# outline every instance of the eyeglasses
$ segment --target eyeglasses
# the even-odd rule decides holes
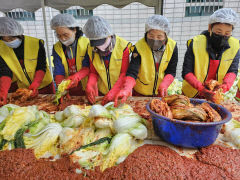
[[[71,38],[72,35],[68,33],[61,34],[61,35],[56,33],[56,30],[54,33],[57,38],[62,40],[66,40],[70,38]]]
[[[1,40],[9,42],[14,40],[18,38],[14,36],[4,36],[0,38],[2,39]]]

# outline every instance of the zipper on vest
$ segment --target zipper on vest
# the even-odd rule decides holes
[[[28,74],[27,73],[26,69],[24,68],[26,67],[22,68],[25,75],[30,85],[32,84],[32,82]],[[25,66],[25,65],[24,64],[24,66]]]
[[[75,54],[75,58],[74,56],[75,62],[75,66],[76,72],[78,72],[77,65],[77,47],[79,38],[76,43]]]
[[[77,71],[78,73],[77,66],[76,62],[77,52],[75,48],[75,57],[74,57],[73,56],[73,52],[72,55],[73,59],[74,58],[74,59],[75,63],[74,61],[76,73]],[[66,50],[65,53],[64,53],[68,67],[68,77],[70,74],[70,69],[68,60],[69,60],[66,55]],[[72,51],[72,50],[71,48],[71,53]]]
[[[109,72],[110,60],[109,61],[108,67],[106,67],[106,65],[103,59],[102,60],[102,56],[101,59],[104,64],[106,71],[107,79],[108,85],[108,89],[111,90],[111,85],[110,76]]]
[[[153,53],[152,51],[153,61],[154,61],[155,73],[155,78],[154,82],[153,93],[152,92],[153,96],[157,95],[155,93],[158,80],[158,71],[160,66],[161,60],[160,60],[158,69],[157,71],[155,60]]]
[[[111,90],[111,85],[109,72],[109,68],[106,69],[107,77],[108,85],[108,89]]]
[[[158,74],[157,76],[155,72],[155,78],[154,82],[153,93],[152,93],[154,97],[156,95],[155,92],[157,84],[158,76]]]
[[[216,80],[218,81],[219,68],[221,64],[222,60],[218,60],[221,62],[219,62],[216,74]]]

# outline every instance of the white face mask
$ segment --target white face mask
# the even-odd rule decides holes
[[[22,41],[22,40],[18,38],[14,40],[9,42],[4,41],[4,42],[8,47],[13,48],[17,48],[21,45]]]
[[[68,46],[72,44],[73,44],[73,43],[75,40],[75,34],[73,34],[72,37],[71,36],[68,40],[64,41],[63,41],[59,39],[62,43],[63,44],[66,46]]]

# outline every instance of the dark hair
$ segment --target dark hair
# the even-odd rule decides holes
[[[24,39],[24,35],[20,35],[18,36],[14,36],[22,40]]]
[[[230,24],[226,23],[223,23],[218,22],[211,24],[211,29],[212,29],[214,25],[223,24],[229,25],[232,26],[232,30],[234,30],[234,26]]]
[[[69,27],[69,29],[73,31],[76,30],[76,35],[80,36],[84,35],[83,34],[82,30],[78,27]]]
[[[149,31],[147,32],[145,32],[144,37],[146,41],[147,39],[147,35]],[[164,32],[166,40],[168,39],[168,37],[166,33]]]
[[[14,37],[18,38],[22,40],[24,39],[24,35],[21,35],[17,36],[11,36]],[[3,40],[3,36],[0,36],[0,40]]]

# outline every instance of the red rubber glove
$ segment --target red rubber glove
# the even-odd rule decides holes
[[[196,77],[193,73],[189,73],[185,75],[184,79],[193,87],[199,91],[199,95],[204,97],[208,100],[213,101],[213,97],[215,93],[206,89],[203,85]]]
[[[167,74],[163,79],[159,86],[158,91],[158,97],[163,97],[168,95],[168,94],[167,90],[171,83],[173,82],[174,78],[171,74]]]
[[[123,83],[126,73],[121,73],[118,80],[117,81],[114,85],[112,89],[105,95],[101,103],[103,105],[107,104],[109,102],[114,101],[114,99],[117,94],[121,89],[121,86]]]
[[[90,73],[89,76],[88,82],[86,88],[86,90],[85,90],[88,101],[92,104],[94,104],[96,100],[95,97],[98,96],[98,87],[97,83],[98,79],[98,75],[94,73]]]
[[[184,78],[191,86],[199,91],[200,91],[204,88],[203,84],[199,81],[193,73],[190,73],[186,74]]]
[[[31,95],[33,97],[37,96],[38,94],[38,89],[41,84],[44,77],[45,73],[43,70],[39,70],[37,71],[36,71],[34,79],[32,83],[29,87],[28,89],[32,90],[33,91]]]
[[[71,80],[71,81],[67,89],[70,89],[78,86],[79,81],[80,81],[89,74],[89,68],[87,67],[82,68],[80,71],[79,71],[72,75],[67,78],[67,80]]]
[[[236,78],[236,74],[231,72],[232,73],[227,73],[224,78],[223,81],[224,82],[220,85],[215,87],[214,90],[217,90],[221,88],[223,91],[224,94],[225,92],[229,91],[233,84]]]
[[[122,104],[126,102],[127,98],[130,96],[132,96],[132,90],[136,83],[136,81],[133,77],[129,76],[126,76],[124,79],[124,81],[123,88],[119,91],[114,100],[114,106],[117,107],[118,105],[118,99],[120,100],[121,98],[121,102]]]
[[[240,92],[238,88],[235,99],[238,101],[240,101]]]
[[[214,97],[215,93],[205,88],[203,85],[196,77],[193,73],[187,73],[189,74],[185,75],[184,79],[192,86],[199,91],[199,95],[204,97],[208,100],[213,101],[211,102],[215,102]]]
[[[7,99],[8,91],[11,85],[11,78],[7,76],[4,76],[0,77],[0,107],[6,104],[7,103]]]
[[[56,85],[58,86],[64,79],[65,78],[64,75],[56,75],[55,78]]]

